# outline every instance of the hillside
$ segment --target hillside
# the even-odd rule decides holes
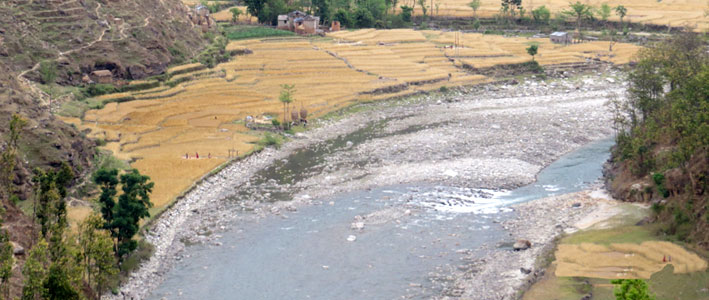
[[[95,70],[110,70],[114,79],[135,79],[163,73],[170,64],[177,64],[191,58],[209,42],[203,38],[202,29],[193,24],[188,17],[188,8],[178,0],[131,0],[109,1],[79,0],[11,0],[0,2],[0,61],[0,151],[8,148],[9,123],[14,114],[27,121],[20,133],[10,192],[18,197],[11,202],[4,187],[0,191],[0,198],[4,212],[2,228],[7,232],[12,243],[26,249],[30,248],[32,233],[32,218],[22,213],[34,198],[32,181],[34,168],[51,169],[67,163],[78,176],[74,184],[81,182],[93,171],[98,158],[96,144],[77,128],[56,118],[49,106],[60,102],[43,92],[49,86],[59,89],[69,89],[82,84],[83,76]],[[12,269],[9,294],[11,298],[19,296],[23,279],[21,270],[27,255],[19,255]],[[43,83],[39,71],[41,62],[48,62],[54,67],[55,81]]]
[[[654,219],[662,224],[659,233],[668,237],[696,244],[709,250],[709,214],[706,209],[709,198],[709,87],[709,56],[706,43],[697,35],[683,34],[641,52],[637,67],[629,76],[629,103],[625,105],[615,105],[616,114],[616,127],[619,131],[616,146],[613,152],[613,160],[607,171],[610,188],[616,198],[634,202],[650,202],[654,213]]]
[[[119,1],[71,0],[11,0],[0,3],[0,34],[0,60],[17,73],[33,69],[25,75],[30,79],[40,82],[37,63],[44,60],[56,60],[58,64],[57,82],[63,84],[80,84],[83,75],[97,69],[109,69],[116,78],[135,79],[162,73],[169,64],[182,61],[198,52],[206,42],[202,37],[201,30],[187,18],[188,7],[176,0],[123,0]]]

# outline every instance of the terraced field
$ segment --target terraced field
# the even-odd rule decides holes
[[[603,3],[607,3],[611,6],[623,5],[629,10],[623,21],[661,25],[678,26],[687,26],[696,27],[696,31],[705,31],[709,29],[709,18],[705,13],[709,8],[709,4],[704,0],[668,0],[658,1],[628,0],[624,1],[614,0],[607,1],[603,0],[589,0],[581,2],[598,7]],[[473,17],[473,10],[467,5],[471,0],[438,0],[433,2],[433,15],[453,17]],[[531,0],[523,2],[523,6],[528,12],[544,4],[552,12],[552,16],[557,12],[568,9],[569,3],[575,1],[559,0]],[[491,17],[499,13],[500,1],[494,0],[481,0],[481,5],[477,12],[478,17]],[[420,6],[417,2],[415,13],[421,15]],[[613,13],[609,20],[618,21],[618,16]],[[413,5],[412,0],[401,2],[409,6]],[[435,6],[438,2],[438,13],[435,12]]]
[[[104,96],[105,99],[133,97],[140,100],[107,103],[103,108],[86,112],[82,120],[67,119],[83,128],[91,129],[91,136],[108,142],[105,148],[112,150],[118,158],[132,161],[131,165],[152,178],[156,183],[152,199],[159,211],[202,176],[230,159],[228,150],[237,149],[241,156],[256,148],[254,142],[262,138],[259,132],[250,130],[242,124],[245,117],[266,115],[282,118],[283,107],[278,98],[281,84],[296,84],[295,101],[291,107],[307,109],[311,117],[316,117],[359,101],[369,101],[436,89],[442,86],[471,85],[494,79],[462,67],[463,63],[481,69],[531,60],[524,50],[532,41],[540,44],[539,62],[547,66],[563,62],[584,63],[591,57],[619,64],[628,63],[637,46],[618,43],[610,54],[606,42],[590,43],[565,47],[550,44],[543,39],[509,38],[471,34],[463,35],[463,48],[455,49],[446,48],[454,39],[453,34],[433,31],[391,30],[386,31],[360,30],[333,33],[327,38],[273,38],[232,42],[228,50],[249,49],[253,53],[237,57],[210,70],[192,65],[171,69],[167,72],[190,79],[173,87],[164,86],[121,94]]]

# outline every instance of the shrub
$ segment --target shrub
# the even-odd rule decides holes
[[[271,133],[266,133],[262,139],[258,142],[259,145],[263,147],[269,146],[273,146],[279,149],[282,143],[282,139],[275,135]]]
[[[86,97],[93,97],[107,94],[119,92],[119,89],[114,86],[110,84],[92,84],[82,90],[84,91],[82,91]]]
[[[340,9],[339,8],[335,14],[334,19],[334,20],[339,21],[341,25],[348,28],[352,28],[355,27],[355,23],[352,16],[349,11],[341,8]]]
[[[374,23],[374,18],[372,14],[369,10],[359,7],[355,12],[355,18],[356,26],[360,28],[369,28],[373,27]]]
[[[446,86],[441,86],[439,89],[440,92],[445,93],[449,92],[449,88]]]

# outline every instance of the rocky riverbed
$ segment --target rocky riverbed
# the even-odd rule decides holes
[[[397,184],[442,184],[455,188],[509,189],[532,183],[540,170],[564,154],[592,141],[611,135],[611,114],[604,105],[610,97],[623,95],[625,86],[618,84],[614,70],[605,73],[572,79],[494,84],[461,89],[440,95],[422,95],[410,98],[369,104],[341,118],[319,120],[314,129],[294,136],[280,149],[268,148],[245,159],[234,163],[200,184],[160,217],[147,232],[146,239],[155,245],[155,254],[123,285],[117,298],[146,298],[175,263],[189,255],[185,250],[186,245],[198,243],[220,247],[222,232],[233,229],[236,220],[256,221],[276,214],[284,218],[304,205],[319,204],[326,197],[341,193]],[[520,204],[515,210],[515,217],[503,222],[511,237],[529,239],[533,246],[524,252],[501,251],[491,244],[486,258],[470,258],[469,267],[447,270],[440,275],[448,278],[442,297],[463,296],[470,299],[509,299],[535,272],[533,261],[553,239],[572,222],[593,210],[594,202],[589,197],[577,194]],[[394,207],[369,219],[391,220],[407,213],[406,207]]]

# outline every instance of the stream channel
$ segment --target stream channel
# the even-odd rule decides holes
[[[614,139],[607,138],[586,145],[563,156],[540,172],[535,183],[509,191],[435,185],[425,183],[389,186],[344,193],[320,200],[321,205],[305,205],[292,212],[286,212],[257,220],[238,220],[222,234],[221,246],[199,244],[188,247],[187,254],[164,278],[164,282],[151,294],[150,299],[399,299],[428,299],[441,293],[450,279],[445,276],[459,266],[464,253],[482,257],[486,254],[476,248],[484,244],[509,248],[514,239],[498,223],[515,213],[511,204],[582,190],[600,178],[603,163],[607,160]],[[328,155],[337,151],[347,151],[358,144],[385,134],[382,130],[388,120],[383,120],[344,136],[302,149],[262,170],[246,184],[235,189],[235,194],[230,200],[236,204],[258,193],[268,195],[269,201],[288,201],[297,193],[307,192],[293,188],[294,184],[320,172]],[[364,230],[351,229],[358,216],[366,216]]]

